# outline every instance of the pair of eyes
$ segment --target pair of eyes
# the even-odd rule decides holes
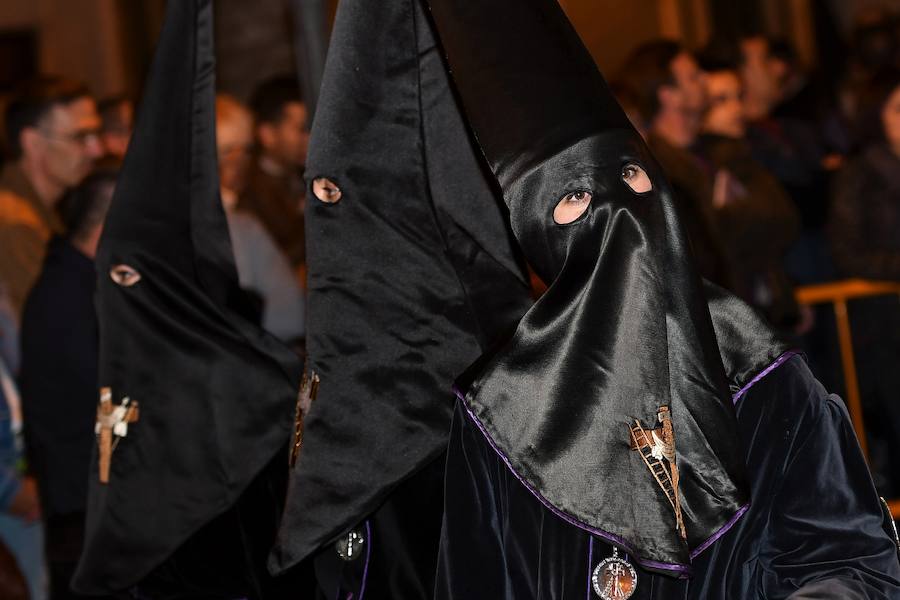
[[[592,194],[587,191],[575,191],[564,195],[559,201],[554,209],[553,214],[554,221],[558,224],[566,224],[571,223],[580,217],[586,210],[592,199]],[[652,184],[647,174],[642,167],[634,163],[629,163],[622,167],[621,179],[634,193],[644,193],[652,190]]]

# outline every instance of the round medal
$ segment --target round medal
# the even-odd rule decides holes
[[[612,556],[601,561],[593,571],[591,579],[594,591],[602,600],[626,600],[631,597],[637,587],[637,574],[632,565],[618,556],[617,549]]]

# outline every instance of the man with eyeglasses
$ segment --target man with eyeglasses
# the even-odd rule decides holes
[[[16,313],[20,316],[26,297],[40,270],[45,254],[46,243],[54,233],[62,233],[63,227],[55,208],[65,191],[79,184],[90,172],[103,150],[99,137],[100,121],[95,102],[86,87],[78,83],[56,78],[45,78],[25,83],[10,101],[5,112],[5,124],[10,161],[0,173],[0,283],[6,286]]]

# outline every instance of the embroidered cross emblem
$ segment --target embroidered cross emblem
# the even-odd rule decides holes
[[[100,396],[95,427],[95,433],[98,437],[99,453],[99,482],[106,484],[109,480],[112,453],[117,445],[119,440],[127,435],[129,423],[137,422],[139,418],[138,402],[132,402],[126,396],[119,405],[113,405],[111,388],[103,386],[100,390]]]
[[[315,371],[309,372],[305,368],[301,381],[295,412],[295,424],[289,459],[289,466],[293,467],[298,459],[302,444],[303,438],[304,416],[308,411],[312,403],[316,399],[320,381],[319,375]]]
[[[674,511],[676,520],[676,528],[683,539],[687,538],[681,509],[678,485],[679,481],[679,473],[676,461],[675,440],[674,431],[668,406],[661,406],[657,415],[660,427],[652,429],[645,429],[638,420],[630,427],[631,441],[631,449],[638,451],[641,457],[664,492]]]

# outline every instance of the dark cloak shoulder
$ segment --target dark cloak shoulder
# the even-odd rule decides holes
[[[638,570],[639,583],[633,599],[691,598],[708,600],[744,598],[888,599],[900,596],[900,569],[895,542],[883,526],[882,509],[841,399],[825,392],[800,356],[789,352],[751,377],[735,396],[739,431],[751,489],[751,506],[744,516],[692,560],[693,578],[677,580]],[[552,508],[541,503],[512,473],[460,401],[456,410],[447,463],[447,486],[458,493],[446,499],[436,598],[592,598],[590,572],[612,549],[598,538],[560,518]]]

